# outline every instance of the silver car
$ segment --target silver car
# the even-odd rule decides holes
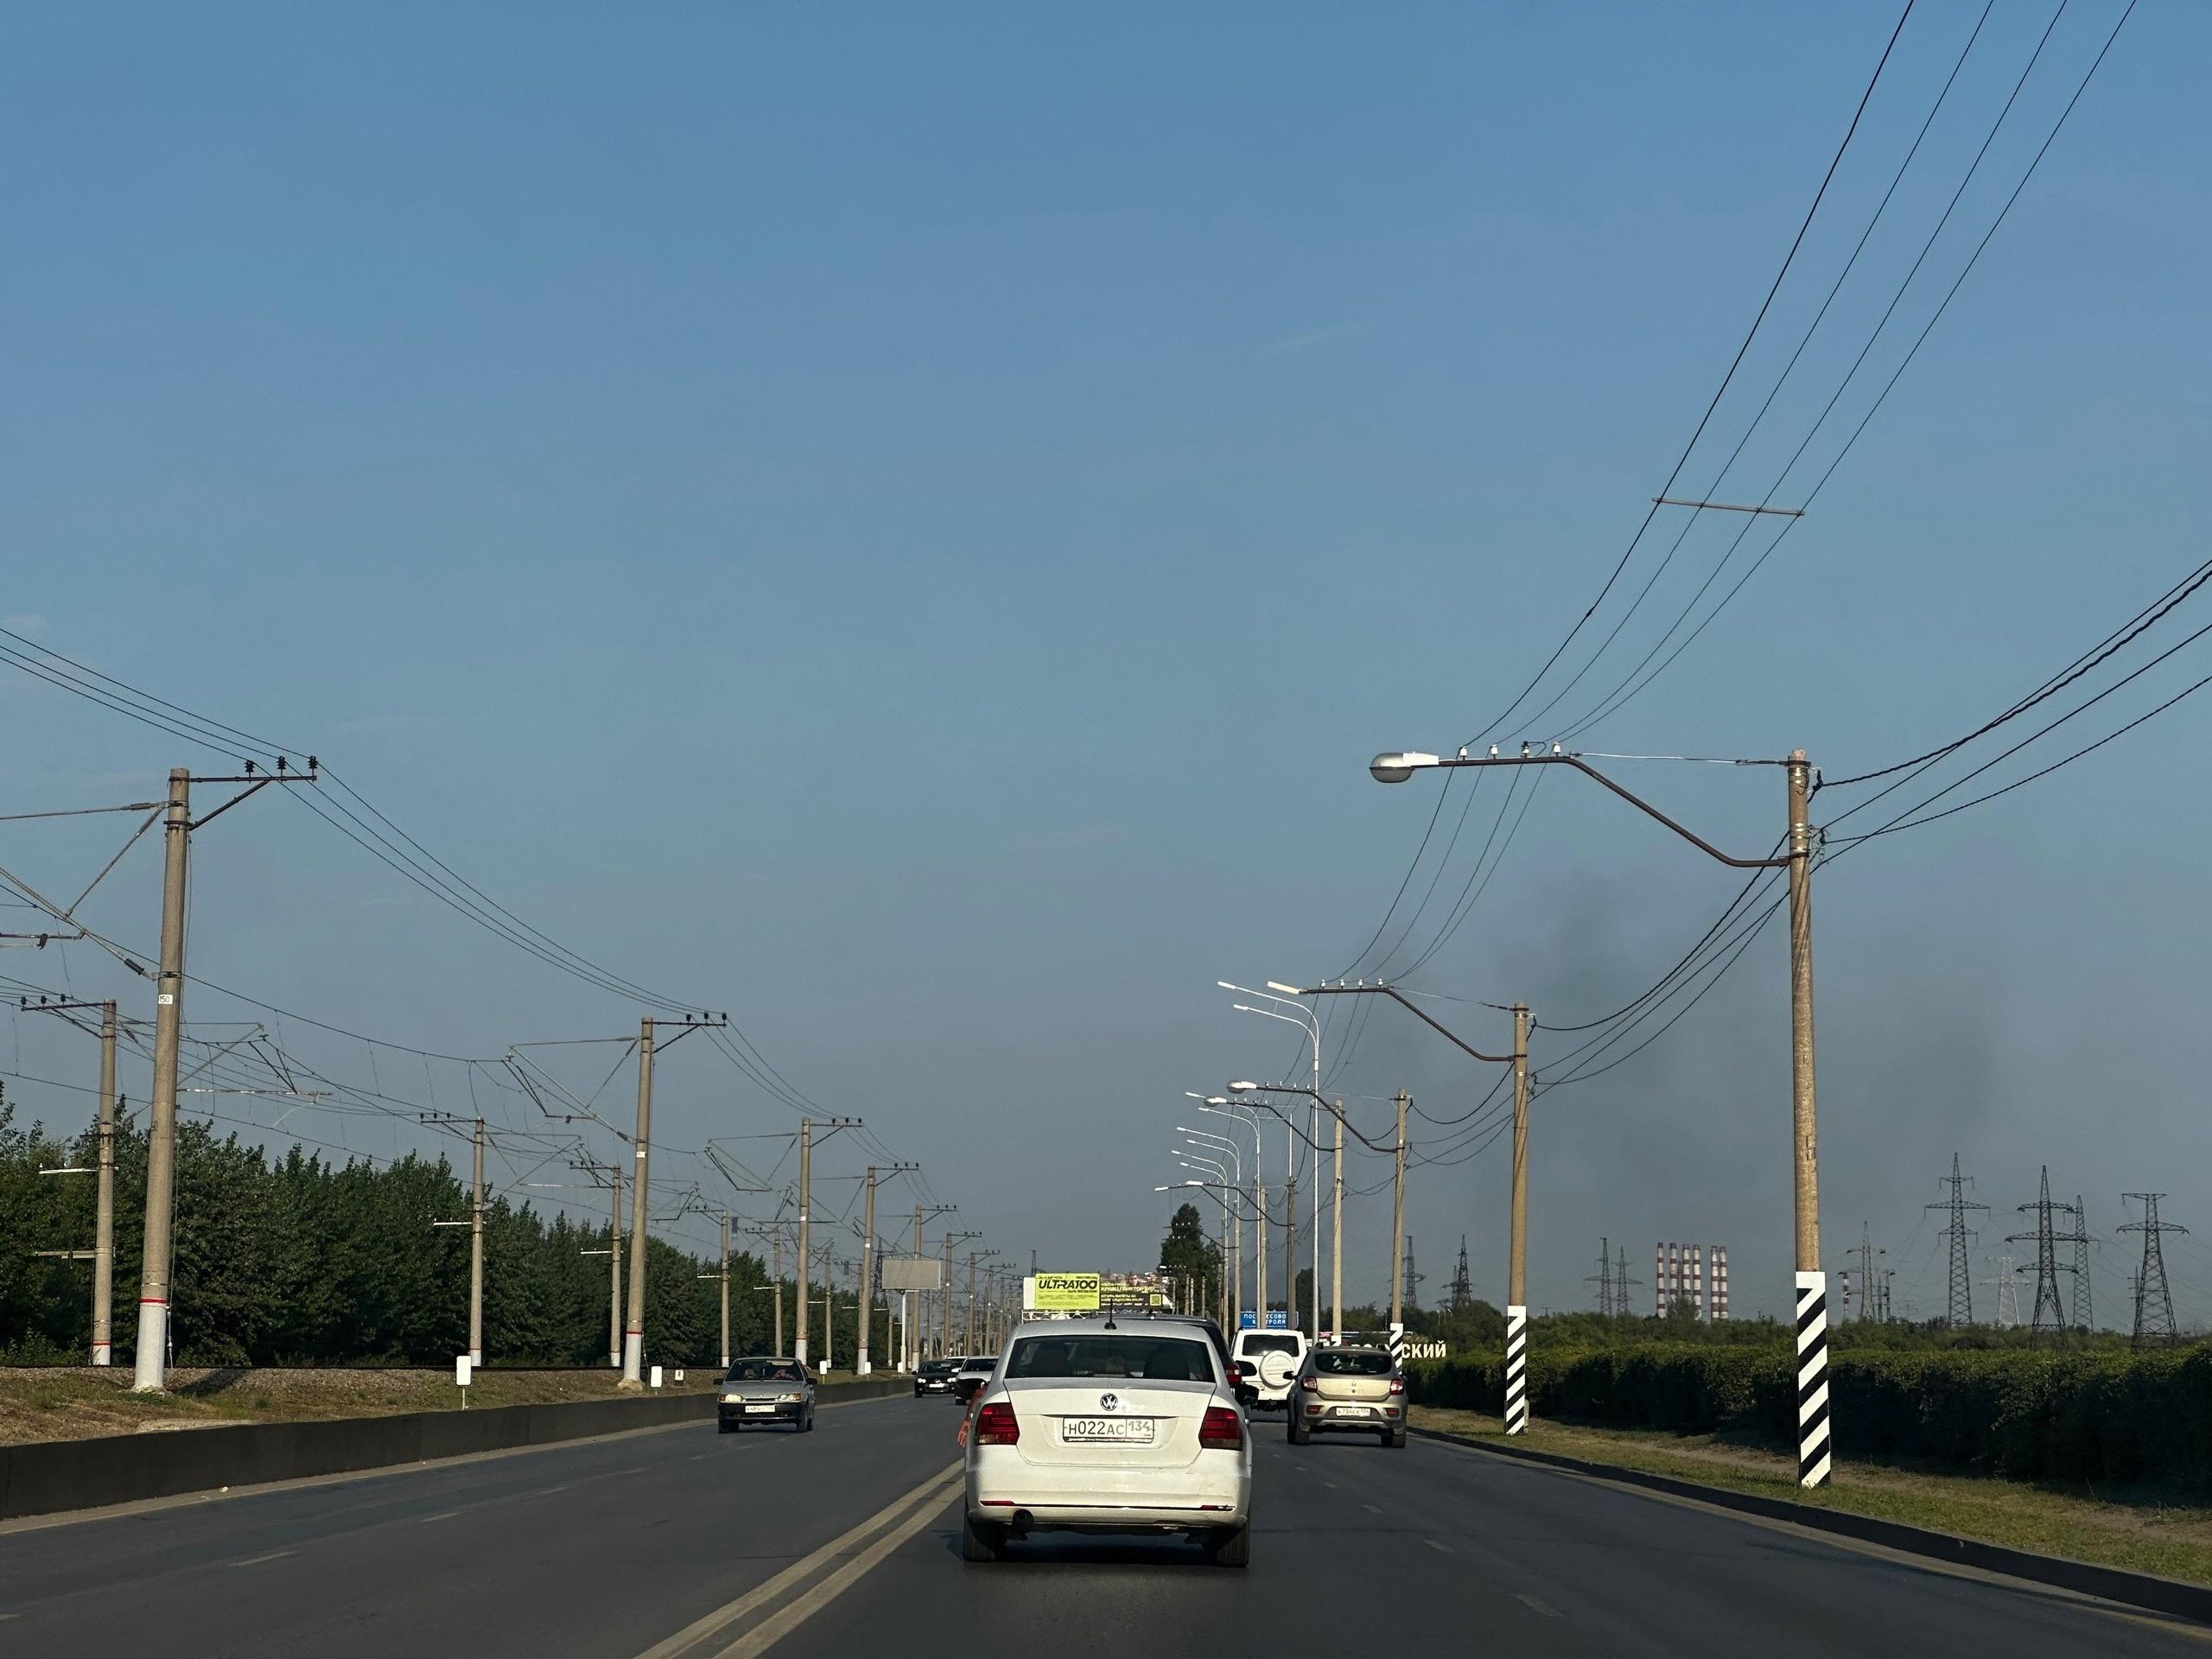
[[[1376,1433],[1385,1446],[1403,1448],[1407,1436],[1405,1381],[1386,1349],[1322,1346],[1309,1351],[1287,1396],[1287,1438],[1292,1444],[1307,1444],[1317,1432]]]
[[[750,1357],[734,1360],[720,1386],[717,1413],[719,1432],[728,1433],[747,1427],[783,1423],[801,1433],[813,1429],[815,1416],[815,1385],[807,1367],[798,1359],[786,1357]]]

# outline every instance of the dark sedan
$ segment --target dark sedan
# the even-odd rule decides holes
[[[914,1389],[917,1398],[927,1394],[950,1395],[953,1391],[953,1382],[963,1363],[959,1357],[950,1357],[924,1361],[915,1373]]]

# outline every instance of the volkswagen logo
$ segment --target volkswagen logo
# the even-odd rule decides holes
[[[1110,1412],[1117,1409],[1119,1402],[1117,1395],[1110,1391],[1101,1395],[1099,1403],[1102,1410]]]

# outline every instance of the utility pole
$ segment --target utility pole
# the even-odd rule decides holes
[[[2178,1334],[2161,1245],[2162,1234],[2187,1232],[2186,1227],[2160,1220],[2157,1205],[2164,1192],[2128,1192],[2123,1198],[2145,1205],[2145,1220],[2124,1224],[2119,1230],[2143,1234],[2144,1254],[2135,1285],[2133,1344],[2138,1348],[2173,1344]]]
[[[798,1313],[795,1356],[803,1370],[808,1358],[808,1273],[809,1269],[811,1118],[802,1116],[798,1137],[798,1176],[797,1230],[797,1300]]]
[[[1526,1389],[1526,1293],[1525,1285],[1527,1137],[1529,1089],[1528,1057],[1529,1007],[1517,1001],[1513,1006],[1513,1133],[1512,1136],[1509,1306],[1507,1309],[1506,1384],[1504,1401],[1504,1431],[1510,1437],[1525,1432],[1528,1416]]]
[[[872,1370],[869,1346],[874,1251],[877,1168],[871,1165],[866,1169],[862,1247],[861,1258],[855,1363],[856,1375],[868,1376]]]
[[[1827,1485],[1832,1465],[1828,1394],[1826,1280],[1820,1260],[1811,893],[1814,848],[1808,814],[1810,769],[1804,749],[1792,750],[1785,764],[1787,793],[1795,1245],[1799,1393],[1799,1480],[1802,1489]]]
[[[1955,1152],[1953,1171],[1944,1182],[1949,1190],[1947,1199],[1925,1207],[1931,1211],[1943,1211],[1948,1220],[1944,1234],[1949,1247],[1949,1281],[1947,1325],[1955,1330],[1965,1328],[1973,1323],[1970,1277],[1967,1249],[1974,1236],[1966,1223],[1968,1211],[1988,1211],[1989,1205],[1968,1200],[1964,1197],[1971,1181],[1961,1174],[1960,1155]]]
[[[190,773],[183,767],[171,770],[164,824],[164,876],[148,1157],[142,1276],[134,1363],[134,1389],[140,1392],[162,1392],[168,1333],[179,1055],[182,1007],[185,906],[190,822]]]
[[[774,1343],[777,1357],[785,1354],[785,1309],[783,1290],[783,1245],[780,1226],[773,1229],[772,1246],[773,1260],[772,1267]]]
[[[111,999],[96,1002],[24,998],[19,1000],[25,1010],[61,1014],[97,1010],[100,1014],[100,1077],[97,1116],[96,1211],[92,1264],[91,1365],[102,1369],[111,1363],[114,1147],[118,1105],[117,1078],[118,1003]]]
[[[1402,1363],[1403,1339],[1403,1285],[1402,1253],[1404,1248],[1404,1194],[1407,1145],[1406,1122],[1410,1096],[1402,1087],[1395,1096],[1396,1132],[1394,1150],[1394,1192],[1391,1257],[1390,1313],[1388,1339],[1394,1365]]]
[[[1343,1344],[1343,1228],[1344,1120],[1342,1099],[1332,1102],[1333,1164],[1332,1181],[1332,1342],[1338,1346]]]
[[[1297,1254],[1295,1235],[1297,1184],[1295,1164],[1292,1163],[1286,1182],[1285,1202],[1286,1326],[1293,1331],[1300,1329],[1297,1289]]]
[[[643,1387],[644,1312],[647,1261],[650,1124],[655,1020],[641,1018],[638,1046],[638,1092],[633,1156],[631,1233],[632,1245],[630,1262],[621,1389],[638,1389]]]
[[[943,1253],[942,1290],[940,1297],[940,1332],[938,1357],[950,1355],[950,1338],[952,1328],[952,1287],[953,1248],[956,1243],[963,1243],[981,1236],[980,1233],[973,1231],[953,1232],[948,1229],[942,1240]]]
[[[729,1281],[730,1234],[730,1215],[726,1208],[721,1214],[720,1306],[721,1365],[726,1374],[731,1363]]]
[[[468,1222],[434,1221],[432,1227],[468,1226],[471,1231],[471,1263],[468,1322],[468,1352],[472,1371],[483,1364],[482,1314],[483,1300],[483,1233],[485,1185],[485,1122],[480,1117],[472,1120],[443,1114],[422,1114],[419,1120],[426,1125],[452,1128],[472,1124],[473,1171],[471,1213]]]
[[[317,761],[311,754],[307,773],[292,772],[282,756],[273,774],[246,762],[245,775],[194,779],[187,767],[171,769],[164,817],[164,873],[149,1120],[143,1244],[133,1386],[137,1392],[163,1391],[170,1326],[179,1058],[182,1019],[187,882],[190,834],[195,830],[270,784],[316,782]],[[247,785],[242,791],[196,822],[191,817],[190,787],[195,782]]]

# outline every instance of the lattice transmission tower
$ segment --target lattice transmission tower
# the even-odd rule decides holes
[[[2159,1220],[2158,1205],[2164,1193],[2131,1192],[2123,1195],[2126,1200],[2141,1202],[2145,1206],[2144,1222],[2125,1224],[2119,1230],[2140,1233],[2144,1236],[2144,1256],[2135,1283],[2133,1340],[2136,1346],[2171,1344],[2178,1334],[2161,1246],[2161,1235],[2169,1232],[2186,1232],[2185,1227]]]
[[[2056,1332],[2066,1327],[2066,1314],[2057,1287],[2058,1264],[2056,1249],[2061,1236],[2055,1227],[2055,1205],[2050,1194],[2047,1166],[2042,1168],[2040,1195],[2037,1201],[2018,1206],[2019,1213],[2035,1212],[2037,1219],[2035,1233],[2008,1236],[2007,1243],[2033,1243],[2036,1247],[2037,1286],[2030,1328],[2038,1337],[2047,1330]]]
[[[1961,1176],[1960,1155],[1955,1152],[1953,1171],[1944,1182],[1949,1190],[1947,1198],[1925,1207],[1931,1211],[1943,1211],[1948,1220],[1943,1234],[1948,1243],[1949,1278],[1947,1325],[1956,1330],[1973,1324],[1968,1246],[1976,1236],[1967,1226],[1967,1212],[1976,1211],[1987,1211],[1989,1206],[1966,1198],[1972,1179]]]

